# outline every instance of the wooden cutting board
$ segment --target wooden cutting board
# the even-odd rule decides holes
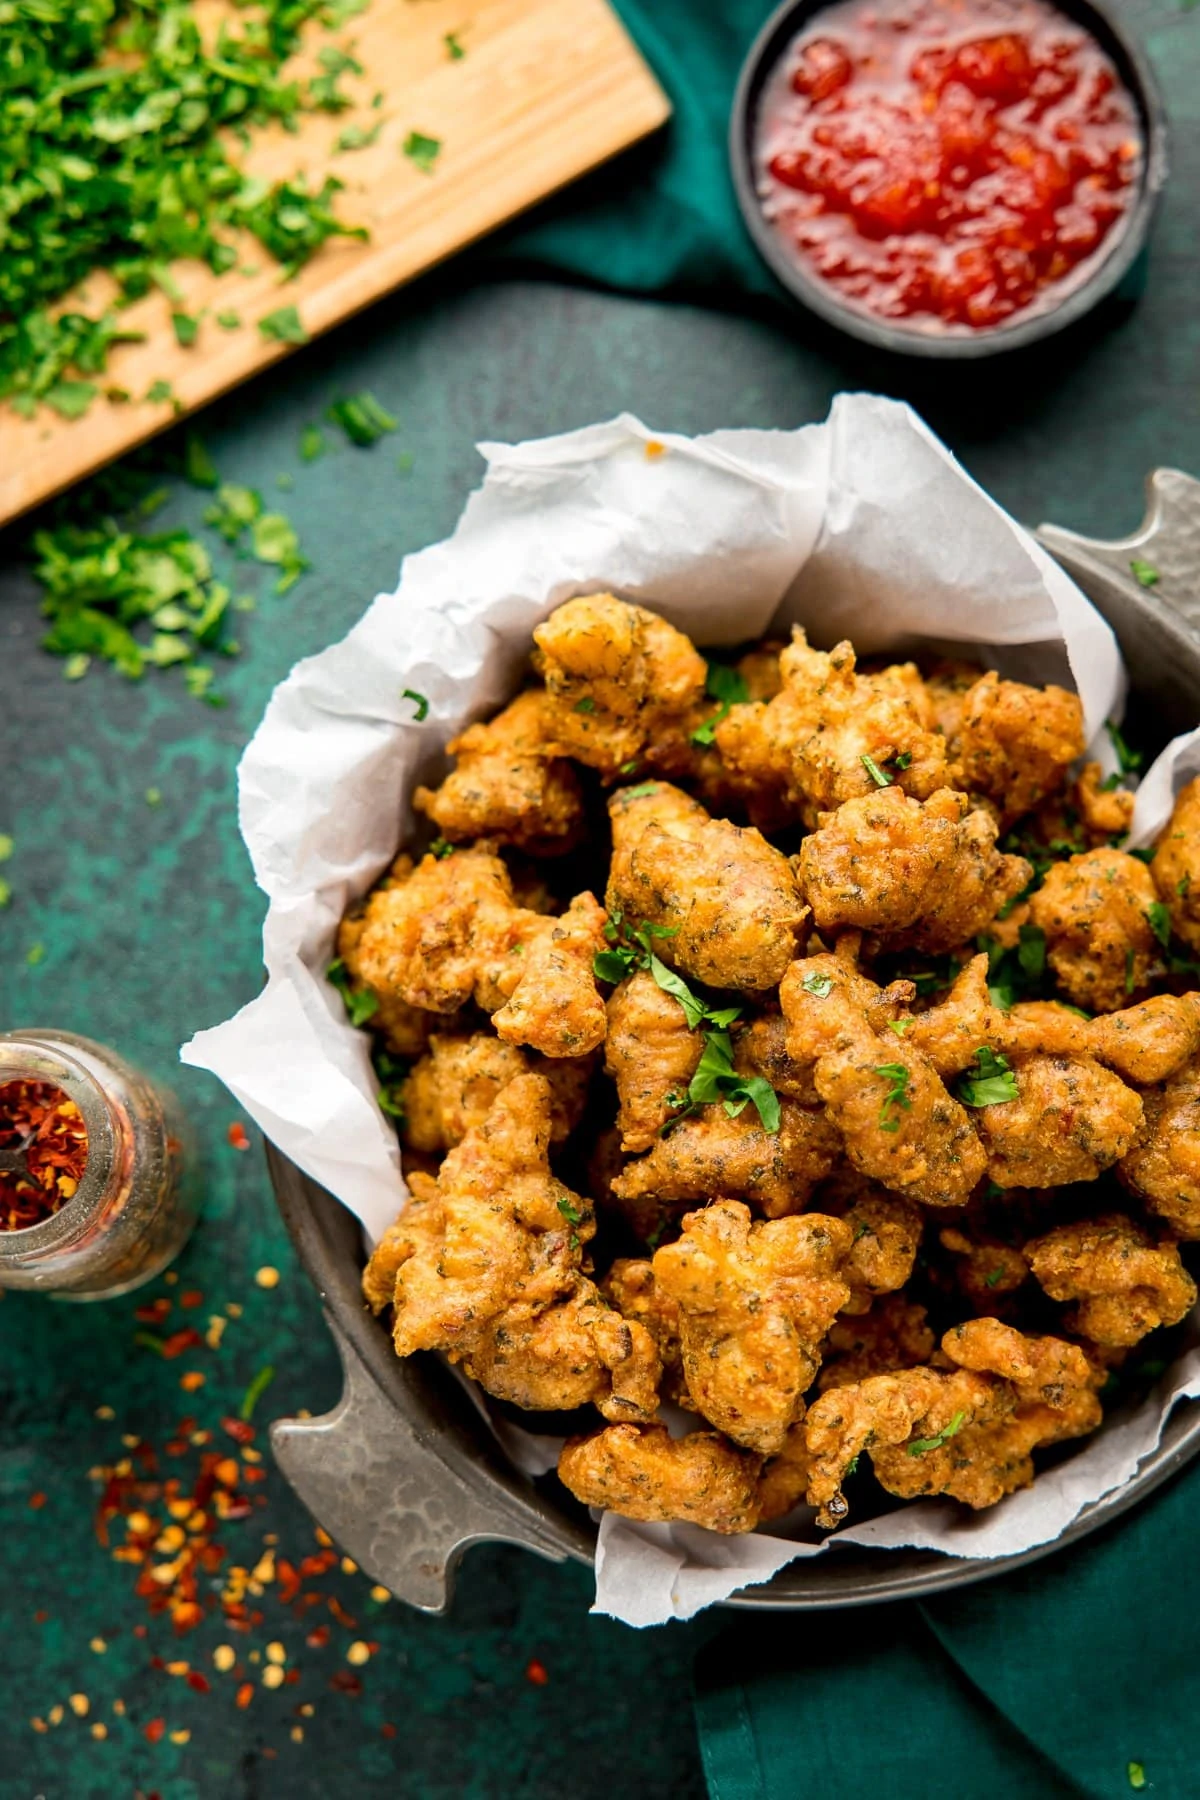
[[[306,64],[322,42],[350,46],[365,72],[340,83],[357,104],[341,115],[307,115],[297,136],[272,128],[257,135],[244,163],[250,172],[275,181],[305,170],[317,186],[331,172],[346,184],[336,203],[339,218],[368,228],[370,241],[331,240],[290,283],[259,245],[247,237],[241,267],[217,278],[199,263],[174,265],[183,311],[204,315],[194,346],[178,346],[169,320],[173,304],[157,291],[120,313],[123,325],[146,334],[146,342],[114,348],[102,383],[126,390],[135,398],[122,404],[99,396],[84,417],[66,422],[44,407],[25,421],[0,402],[0,524],[32,507],[290,352],[259,333],[257,319],[294,303],[310,336],[318,335],[657,128],[669,115],[669,102],[605,0],[373,0],[368,10],[335,34],[313,33]],[[442,142],[433,171],[424,173],[400,148],[413,130]],[[333,143],[350,122],[370,127],[383,118],[379,140],[369,148],[334,154]],[[107,277],[96,275],[80,291],[88,311],[101,311],[112,291]],[[158,380],[169,382],[176,404],[141,399]],[[214,316],[229,310],[241,316],[241,328],[225,331]],[[465,54],[452,59],[444,39],[453,32]],[[382,108],[371,111],[370,98],[383,89]]]

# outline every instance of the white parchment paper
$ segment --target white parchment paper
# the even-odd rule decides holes
[[[393,1129],[378,1109],[366,1042],[323,977],[345,906],[368,888],[408,836],[413,787],[438,773],[449,737],[508,698],[518,681],[535,625],[567,597],[604,588],[651,605],[703,645],[733,644],[800,621],[819,645],[847,636],[866,654],[931,643],[971,653],[1013,677],[1076,687],[1097,756],[1112,766],[1102,724],[1123,706],[1124,675],[1112,631],[1049,556],[977,486],[907,407],[872,396],[840,395],[827,422],[791,432],[725,431],[693,439],[651,432],[632,416],[521,446],[482,445],[488,471],[451,537],[405,560],[396,592],[378,597],[343,641],[298,665],[276,691],[239,767],[239,818],[258,882],[270,902],[264,929],[265,989],[230,1021],[193,1037],[182,1060],[213,1071],[273,1141],[355,1213],[374,1242],[405,1200]],[[950,1555],[1002,1556],[1049,1540],[1089,1501],[1123,1484],[1156,1443],[1172,1400],[1200,1391],[1200,1350],[1183,1357],[1153,1403],[987,1514],[965,1518],[956,1507],[922,1503],[838,1533],[844,1542],[931,1547]],[[775,1572],[792,1558],[837,1550],[766,1533],[730,1539],[690,1526],[640,1526],[608,1514],[601,1523],[596,1607],[638,1625],[687,1615]],[[1173,791],[1200,768],[1200,733],[1176,741],[1147,775],[1139,792],[1135,842],[1150,838],[1168,815]],[[405,688],[427,696],[430,710],[420,723]],[[536,1462],[547,1440],[529,1436],[528,1455]]]

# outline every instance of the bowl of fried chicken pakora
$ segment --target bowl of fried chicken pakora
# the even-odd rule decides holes
[[[506,1473],[498,1446],[479,1459],[505,1534],[553,1553],[590,1554],[588,1510],[739,1535],[784,1520],[816,1537],[904,1502],[933,1497],[976,1513],[1037,1482],[1160,1372],[1198,1297],[1184,1256],[1200,1225],[1200,778],[1183,787],[1155,844],[1125,849],[1134,807],[1127,745],[1113,774],[1087,758],[1079,697],[960,661],[860,661],[849,641],[817,650],[802,631],[709,656],[658,614],[605,592],[570,598],[535,629],[524,684],[508,704],[450,741],[445,779],[416,791],[417,842],[342,919],[335,970],[353,1016],[371,1036],[383,1103],[395,1120],[410,1199],[365,1263],[356,1348],[374,1366],[387,1339],[409,1380],[399,1404],[444,1413],[447,1454],[466,1487],[482,1421],[460,1392],[463,1377],[495,1420],[554,1441],[555,1470],[537,1485]],[[300,1207],[279,1157],[275,1171],[294,1230]]]

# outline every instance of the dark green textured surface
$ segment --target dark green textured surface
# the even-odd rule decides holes
[[[1017,365],[944,374],[873,359],[789,313],[749,320],[526,283],[468,288],[449,277],[387,304],[214,410],[203,426],[225,479],[252,481],[273,499],[278,472],[294,474],[295,491],[279,495],[316,567],[284,600],[265,594],[258,612],[237,624],[246,654],[220,673],[226,711],[198,705],[169,676],[132,687],[102,668],[75,685],[39,649],[35,588],[18,561],[22,531],[0,542],[0,829],[15,836],[11,906],[0,914],[0,1017],[7,1024],[58,1024],[108,1040],[159,1074],[174,1074],[177,1043],[256,991],[261,909],[236,832],[232,771],[272,686],[296,660],[342,633],[377,589],[392,586],[401,555],[446,533],[479,473],[475,438],[536,436],[632,407],[659,428],[797,424],[822,415],[838,387],[875,387],[914,400],[989,489],[1019,516],[1114,533],[1136,522],[1143,474],[1156,461],[1200,468],[1197,192],[1200,188],[1200,19],[1142,3],[1125,10],[1145,33],[1161,72],[1175,128],[1174,174],[1144,301]],[[132,1345],[132,1302],[70,1310],[9,1295],[0,1306],[0,1517],[8,1547],[0,1622],[0,1795],[94,1796],[158,1790],[165,1800],[332,1795],[699,1795],[703,1789],[688,1705],[689,1661],[710,1623],[635,1635],[586,1615],[590,1578],[500,1550],[471,1552],[448,1620],[427,1620],[392,1606],[367,1618],[362,1579],[339,1575],[335,1590],[381,1649],[365,1671],[362,1699],[332,1694],[326,1685],[351,1636],[336,1626],[329,1651],[307,1651],[302,1626],[272,1610],[256,1645],[278,1635],[303,1680],[237,1712],[227,1677],[203,1697],[148,1666],[149,1653],[176,1654],[161,1623],[138,1641],[131,1575],[94,1545],[88,1466],[117,1457],[122,1429],[161,1441],[185,1409],[212,1423],[267,1360],[280,1370],[259,1417],[332,1403],[337,1363],[274,1213],[258,1149],[241,1156],[225,1142],[234,1106],[205,1076],[178,1070],[177,1084],[202,1133],[208,1168],[208,1213],[181,1266],[181,1284],[205,1291],[201,1320],[229,1299],[246,1304],[220,1349],[166,1364]],[[295,452],[299,431],[334,394],[368,386],[402,419],[400,432],[369,453],[344,448],[305,468]],[[262,1531],[278,1532],[284,1552],[311,1548],[311,1524],[274,1475],[261,1519],[227,1534],[234,1559],[253,1560]],[[72,1715],[43,1737],[27,1721],[81,1691],[111,1732],[98,1744]],[[137,1727],[156,1715],[194,1732],[189,1746],[147,1745]],[[159,521],[197,523],[205,497],[181,488]],[[179,1650],[202,1667],[226,1632],[209,1624]],[[519,236],[504,254],[555,254],[552,232]],[[303,1748],[287,1738],[297,1699],[315,1702]],[[176,1385],[189,1365],[208,1371],[208,1387],[192,1401]],[[284,1272],[273,1294],[256,1289],[251,1275],[265,1261]],[[548,1686],[525,1680],[530,1657],[546,1665]],[[397,449],[415,453],[411,475],[396,472]],[[36,969],[24,963],[32,943],[47,950]],[[117,1407],[112,1425],[94,1418],[99,1404]],[[97,1632],[110,1643],[103,1657],[86,1647]],[[119,1694],[130,1708],[124,1723],[109,1710]]]

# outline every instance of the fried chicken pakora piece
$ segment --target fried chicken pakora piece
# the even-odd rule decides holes
[[[969,1231],[957,1224],[942,1228],[938,1234],[939,1245],[953,1260],[951,1267],[954,1285],[978,1314],[992,1314],[1004,1306],[1008,1296],[1016,1294],[1024,1285],[1030,1274],[1028,1261],[1021,1247],[984,1234],[972,1220]]]
[[[1200,950],[1200,775],[1178,792],[1170,819],[1158,842],[1150,868],[1158,895],[1169,911],[1172,931],[1194,951]]]
[[[685,1216],[681,1238],[655,1252],[653,1266],[656,1288],[678,1305],[684,1374],[693,1405],[734,1442],[765,1456],[780,1453],[790,1427],[803,1416],[804,1396],[820,1365],[820,1344],[851,1291],[839,1273],[851,1244],[851,1229],[842,1221],[811,1213],[752,1225],[749,1209],[736,1201],[718,1200],[705,1209]]]
[[[799,1063],[812,1065],[815,1084],[829,1119],[841,1135],[847,1158],[858,1172],[913,1200],[944,1206],[963,1205],[986,1170],[986,1156],[969,1115],[947,1090],[929,1058],[906,1038],[885,1030],[889,996],[837,955],[822,954],[794,962],[779,989],[790,1055]],[[911,998],[911,983],[901,983],[894,991]]]
[[[1092,1431],[1102,1419],[1095,1391],[1102,1377],[1079,1348],[1056,1338],[1026,1337],[996,1319],[977,1319],[955,1328],[941,1339],[943,1356],[960,1366],[947,1373],[921,1366],[830,1389],[810,1408],[804,1428],[812,1463],[808,1500],[818,1507],[818,1524],[833,1528],[848,1512],[840,1487],[864,1449],[870,1455],[877,1479],[887,1491],[905,1499],[942,1493],[978,1510],[1033,1481],[1032,1450]]]
[[[675,1375],[675,1392],[668,1397],[679,1398],[682,1391],[682,1356],[678,1305],[656,1282],[652,1263],[649,1259],[620,1258],[615,1261],[601,1284],[601,1291],[610,1304],[625,1318],[641,1323],[654,1341],[665,1376]]]
[[[867,1312],[856,1314],[842,1313],[835,1321],[826,1340],[818,1384],[821,1391],[861,1381],[876,1374],[893,1373],[927,1363],[935,1351],[936,1339],[928,1324],[926,1308],[896,1292],[876,1299]]]
[[[543,716],[543,739],[549,753],[576,759],[612,780],[679,716],[703,700],[707,671],[705,660],[686,636],[650,610],[603,593],[576,598],[561,605],[534,632],[534,667],[542,674],[551,704]]]
[[[1040,888],[1030,897],[1030,921],[1045,933],[1047,962],[1069,1001],[1093,1013],[1115,1012],[1127,1005],[1131,996],[1146,987],[1159,950],[1148,909],[1158,900],[1151,872],[1139,859],[1119,850],[1104,848],[1073,856],[1050,867]]]
[[[412,799],[415,809],[427,815],[447,842],[463,843],[487,837],[536,855],[563,854],[578,842],[584,826],[583,796],[578,777],[568,760],[547,754],[543,740],[557,710],[542,690],[526,690],[490,721],[475,723],[448,743],[447,752],[457,763],[437,789],[418,787]]]
[[[683,1438],[672,1438],[663,1424],[615,1424],[590,1436],[570,1439],[559,1457],[558,1474],[565,1487],[581,1502],[640,1521],[686,1521],[727,1535],[752,1531],[759,1518],[758,1476],[762,1458],[735,1447],[717,1432],[695,1432]]]
[[[752,1201],[770,1218],[796,1211],[835,1165],[842,1151],[841,1139],[823,1112],[782,1098],[780,1129],[773,1134],[765,1129],[756,1110],[749,1105],[731,1119],[720,1104],[705,1105],[696,1115],[682,1118],[665,1136],[659,1136],[648,1154],[630,1162],[612,1184],[613,1195],[623,1204],[653,1196],[663,1202],[703,1202],[718,1194],[734,1194]]]
[[[1081,828],[1094,847],[1099,847],[1114,838],[1124,837],[1129,832],[1135,805],[1135,796],[1132,791],[1119,787],[1109,787],[1099,762],[1090,761],[1084,765],[1079,775],[1068,791],[1068,802],[1078,815]]]
[[[337,936],[337,956],[344,965],[350,980],[350,994],[355,997],[369,995],[375,1004],[369,1015],[372,1030],[382,1037],[388,1050],[400,1058],[419,1057],[426,1048],[432,1030],[447,1021],[406,1002],[394,993],[377,993],[363,977],[359,956],[359,947],[366,921],[363,913],[346,915],[340,924]],[[406,877],[412,870],[411,858],[403,856],[398,859],[388,880],[394,880],[397,869]]]
[[[936,661],[924,674],[925,706],[931,728],[938,732],[951,747],[960,730],[966,697],[985,672],[978,663],[949,658]]]
[[[1061,1225],[1023,1246],[1036,1280],[1053,1301],[1075,1303],[1064,1317],[1067,1328],[1101,1346],[1130,1347],[1160,1325],[1174,1325],[1183,1319],[1197,1300],[1196,1285],[1181,1263],[1178,1246],[1169,1240],[1156,1244],[1147,1231],[1126,1216],[1113,1213],[1088,1221]]]
[[[735,705],[716,729],[716,742],[725,763],[743,779],[780,795],[809,828],[821,815],[871,791],[876,781],[870,767],[895,780],[904,792],[923,799],[945,783],[945,742],[928,724],[922,685],[913,665],[894,666],[874,675],[857,672],[854,648],[845,641],[828,653],[812,650],[801,627],[795,627],[792,642],[780,655],[781,691],[774,699]]]
[[[447,1155],[436,1180],[414,1180],[414,1199],[376,1249],[364,1274],[364,1293],[374,1307],[394,1306],[393,1340],[398,1356],[431,1349],[442,1350],[497,1397],[534,1409],[568,1409],[592,1402],[609,1418],[648,1417],[656,1410],[660,1365],[653,1339],[643,1326],[614,1312],[582,1271],[582,1252],[596,1229],[590,1203],[564,1187],[551,1173],[548,1158],[552,1106],[549,1082],[532,1074],[518,1076],[501,1090],[485,1118]]]
[[[1184,995],[1158,995],[1129,1008],[1094,1018],[1086,1027],[1091,1053],[1129,1081],[1143,1087],[1165,1081],[1200,1052],[1200,996],[1192,993]]]
[[[665,781],[618,790],[608,804],[613,830],[613,853],[606,898],[611,912],[658,927],[672,935],[656,938],[655,949],[664,962],[703,983],[745,991],[767,990],[777,985],[794,953],[808,911],[800,897],[789,861],[753,828],[742,828],[711,816],[698,802]]]
[[[994,671],[987,672],[966,692],[951,745],[948,784],[985,801],[996,811],[1002,830],[1063,787],[1068,769],[1085,748],[1082,706],[1077,696],[1051,684],[1042,689],[1003,679]]]
[[[1200,1056],[1187,1062],[1167,1080],[1142,1091],[1146,1128],[1145,1139],[1119,1163],[1117,1173],[1123,1183],[1143,1200],[1148,1210],[1162,1218],[1176,1236],[1189,1241],[1200,1240]]]
[[[1027,860],[996,851],[996,821],[984,810],[969,810],[965,796],[943,787],[920,802],[893,785],[874,789],[820,818],[819,827],[802,842],[799,858],[800,885],[821,934],[851,929],[869,932],[888,950],[911,948],[933,953],[955,948],[987,928],[998,911],[1026,887],[1033,872]]]
[[[684,786],[715,814],[743,814],[763,832],[782,829],[792,816],[779,797],[744,779],[726,764],[714,742],[715,726],[724,715],[723,705],[707,693],[683,712],[662,719],[641,753],[646,771]],[[779,656],[782,643],[765,643],[742,656],[733,667],[750,700],[768,700],[780,691]]]
[[[688,1087],[704,1049],[701,1033],[690,1029],[682,1005],[658,985],[650,973],[640,969],[620,983],[608,1001],[608,1026],[605,1044],[605,1068],[616,1084],[619,1103],[617,1123],[622,1135],[621,1148],[631,1153],[647,1150],[656,1143],[663,1126],[686,1098]]]
[[[552,1056],[585,1056],[603,1041],[607,1016],[592,973],[593,954],[603,946],[604,913],[590,893],[578,896],[558,919],[515,906],[510,878],[503,861],[486,846],[474,846],[442,859],[426,856],[419,865],[377,888],[368,898],[353,949],[353,973],[385,1002],[393,998],[434,1013],[451,1014],[471,1000],[494,1015],[493,1023],[500,1037]]]
[[[843,1219],[853,1231],[851,1249],[841,1273],[852,1290],[844,1311],[849,1314],[866,1313],[876,1296],[892,1293],[902,1288],[911,1275],[922,1237],[923,1217],[918,1207],[911,1201],[866,1178],[852,1168],[843,1167],[821,1184],[811,1203],[816,1211]]]
[[[976,1109],[976,1125],[987,1156],[989,1178],[1003,1188],[1046,1188],[1093,1180],[1129,1153],[1143,1130],[1143,1104],[1137,1093],[1090,1058],[1035,1055],[1015,1058],[1012,1067],[1018,1097],[998,1104],[987,1104]]]
[[[764,1464],[759,1484],[759,1524],[780,1519],[806,1501],[811,1465],[803,1423],[798,1423],[791,1428],[779,1453]]]
[[[429,1052],[412,1067],[400,1091],[404,1115],[401,1127],[402,1140],[410,1149],[435,1154],[451,1149],[471,1130],[481,1125],[500,1090],[518,1075],[532,1071],[548,1079],[552,1097],[552,1143],[563,1143],[581,1119],[594,1062],[592,1058],[552,1059],[530,1056],[486,1031],[456,1034],[434,1033],[429,1040]]]

